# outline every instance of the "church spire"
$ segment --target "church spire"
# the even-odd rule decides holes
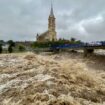
[[[53,7],[52,0],[51,2],[51,6],[50,17],[54,17]]]

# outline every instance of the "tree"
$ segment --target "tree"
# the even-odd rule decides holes
[[[2,40],[0,40],[0,45],[3,45],[5,42]]]
[[[73,42],[77,41],[76,40],[76,39],[72,37],[71,40]]]
[[[13,49],[11,45],[9,45],[8,50],[9,53],[12,53],[13,51]]]
[[[18,48],[20,52],[21,51],[25,51],[25,49],[26,51],[25,46],[21,45],[20,44]]]
[[[15,42],[12,41],[14,40],[9,40],[7,43],[10,45],[8,46],[15,47]]]
[[[76,39],[72,37],[70,41],[72,42],[70,43],[75,43],[76,41]]]
[[[1,43],[0,46],[0,54],[1,54],[3,49]]]
[[[81,40],[77,40],[76,43],[79,44],[83,42]]]
[[[14,40],[9,40],[7,43],[9,44],[8,51],[10,53],[14,52],[13,51],[13,47],[15,47],[15,42],[12,41]]]

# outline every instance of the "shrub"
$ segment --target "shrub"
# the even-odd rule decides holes
[[[79,40],[74,39],[76,38],[71,38],[71,40],[59,39],[58,41],[54,41],[42,42],[34,42],[32,45],[33,48],[47,48],[53,45],[57,45],[68,44],[80,44],[82,42]]]
[[[2,46],[2,45],[0,43],[0,53],[2,53],[2,49],[3,51]]]
[[[20,44],[18,48],[20,52],[21,51],[25,51],[25,49],[26,51],[25,46],[21,45]]]
[[[9,53],[12,53],[13,51],[13,49],[11,45],[9,45],[8,50]]]

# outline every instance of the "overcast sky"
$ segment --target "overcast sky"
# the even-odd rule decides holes
[[[57,26],[57,30],[56,28],[58,38],[64,38],[69,39],[72,37],[74,37],[81,40],[86,41],[105,40],[105,0],[52,0],[54,1],[53,6],[54,4],[54,13],[56,18]],[[48,18],[50,10],[51,2],[51,0],[0,0],[0,40],[10,40],[8,39],[17,40],[35,40],[35,37],[37,33],[41,33],[47,30],[48,26]]]

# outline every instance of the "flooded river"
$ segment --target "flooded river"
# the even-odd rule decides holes
[[[21,53],[19,54],[6,54],[0,55],[0,105],[105,105],[105,57],[100,55],[96,55],[87,57],[88,58],[83,58],[82,54],[64,53],[57,54],[45,53],[38,54],[28,53]]]

